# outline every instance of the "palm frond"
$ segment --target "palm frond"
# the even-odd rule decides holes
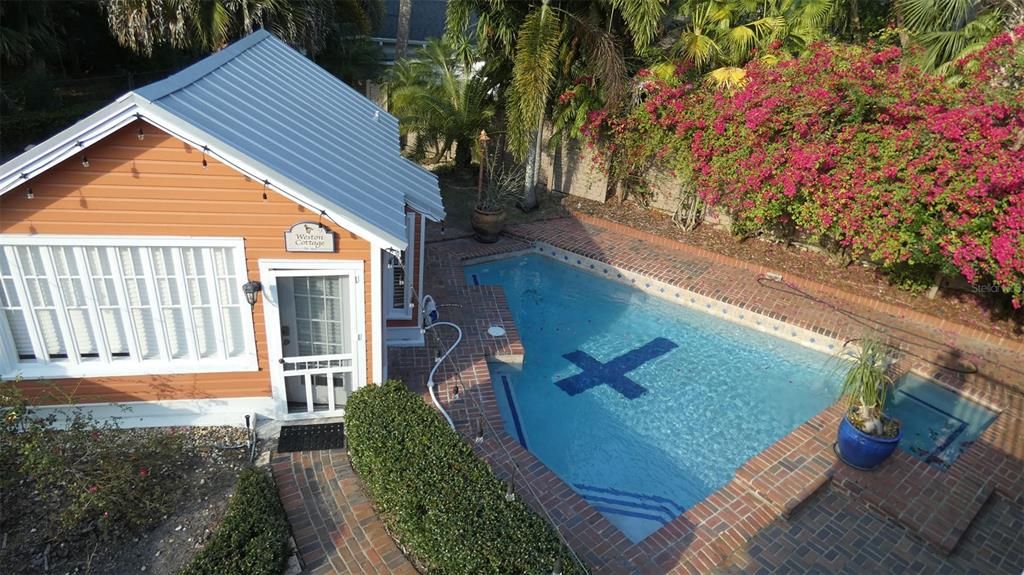
[[[561,25],[557,15],[546,1],[527,16],[518,32],[517,44],[508,103],[510,148],[518,158],[525,158],[530,138],[545,110],[555,75],[559,50],[559,38],[561,34]]]

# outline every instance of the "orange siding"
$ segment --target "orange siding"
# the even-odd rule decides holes
[[[134,123],[86,149],[90,167],[82,167],[80,156],[70,159],[29,181],[35,197],[30,201],[19,188],[0,198],[0,233],[14,233],[244,237],[248,279],[259,280],[258,259],[337,259],[363,261],[367,375],[372,382],[371,281],[369,242],[328,221],[322,222],[337,235],[337,250],[334,254],[285,252],[283,232],[298,221],[317,221],[317,214],[270,190],[267,201],[262,200],[263,185],[208,156],[208,168],[202,168],[203,153],[147,124]],[[74,390],[78,402],[270,396],[270,378],[267,369],[267,345],[262,295],[253,312],[260,371],[246,372],[89,378],[55,381],[61,389]],[[40,390],[46,383],[24,382],[27,390]],[[143,141],[136,139],[140,124],[146,133]]]

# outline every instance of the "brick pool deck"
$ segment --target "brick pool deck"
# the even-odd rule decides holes
[[[844,558],[849,569],[863,551],[881,566],[889,556],[908,572],[930,572],[935,564],[958,573],[964,565],[982,572],[1021,572],[1020,556],[1007,547],[1020,545],[1021,509],[1024,505],[1024,350],[1019,341],[1008,341],[961,326],[853,296],[797,278],[785,278],[788,284],[766,284],[757,278],[764,270],[608,222],[580,217],[513,226],[499,243],[486,246],[464,238],[428,244],[426,289],[441,305],[442,318],[461,325],[466,339],[436,375],[441,398],[467,441],[484,423],[486,440],[473,448],[500,477],[513,481],[518,494],[537,511],[548,516],[574,551],[596,573],[707,573],[723,569],[756,572],[793,571],[760,551],[786,545],[803,554],[790,558],[802,571],[832,572],[836,557]],[[834,404],[744,464],[727,485],[635,545],[505,431],[490,382],[487,361],[522,361],[524,350],[500,286],[466,286],[462,267],[465,260],[538,249],[552,246],[766,318],[841,341],[860,337],[870,328],[884,330],[901,351],[895,370],[920,372],[1000,412],[997,419],[948,471],[938,470],[900,451],[875,473],[860,473],[838,463],[831,447],[842,409]],[[426,348],[389,349],[390,374],[425,394],[425,379],[438,350],[436,342]],[[850,516],[860,525],[880,525],[901,536],[884,540],[848,535]],[[940,366],[974,364],[978,372],[963,374]],[[507,328],[505,337],[490,337],[486,328],[498,324]],[[798,295],[793,286],[816,296],[815,302]],[[454,336],[437,329],[445,343]],[[1004,510],[993,520],[992,505]],[[840,555],[829,558],[827,549],[834,547]],[[978,561],[962,557],[965,549]]]
[[[418,574],[384,529],[351,466],[345,449],[299,453],[276,453],[271,461],[273,474],[290,523],[304,573],[316,575],[342,574],[365,575],[383,574],[414,575]]]

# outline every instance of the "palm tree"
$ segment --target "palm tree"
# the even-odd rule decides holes
[[[923,69],[946,73],[951,63],[982,47],[1003,28],[1004,14],[1000,8],[1002,3],[982,0],[897,0],[895,8],[900,19],[910,35],[910,41],[923,49],[916,59]],[[1007,1],[1006,6],[1012,10],[1019,7]]]
[[[396,31],[395,54],[395,60],[406,58],[407,47],[409,38],[412,8],[412,0],[400,0],[399,5],[398,19]]]
[[[667,26],[666,40],[671,42],[670,55],[692,63],[700,71],[719,71],[711,78],[735,76],[722,68],[739,68],[749,60],[754,51],[764,49],[773,43],[780,43],[782,48],[791,52],[800,52],[813,42],[826,36],[831,23],[838,13],[836,0],[676,0],[670,10],[674,21]]]
[[[541,143],[541,130],[548,105],[557,86],[566,84],[578,75],[591,74],[598,78],[606,100],[613,103],[625,93],[628,56],[645,52],[656,37],[668,0],[597,0],[593,2],[566,2],[555,5],[546,0],[450,0],[448,6],[448,34],[458,36],[473,35],[492,69],[507,72],[507,77],[496,78],[500,91],[506,95],[505,107],[510,149],[518,158],[529,157],[522,208],[529,210],[537,205],[535,189]]]
[[[467,65],[462,54],[444,40],[433,39],[412,58],[398,61],[390,72],[387,81],[391,110],[399,119],[403,134],[416,134],[418,151],[423,152],[429,143],[434,146],[438,156],[448,153],[454,145],[456,166],[463,169],[470,166],[475,140],[480,131],[488,127],[495,111],[495,106],[485,79],[471,64]]]
[[[176,48],[189,49],[205,52],[218,50],[232,39],[246,35],[259,28],[269,28],[291,44],[305,51],[307,55],[314,57],[324,50],[331,35],[337,31],[339,22],[354,24],[365,35],[372,28],[375,15],[379,14],[381,0],[347,0],[337,3],[332,0],[100,0],[107,15],[109,29],[119,43],[137,53],[151,55],[155,46],[168,44]]]

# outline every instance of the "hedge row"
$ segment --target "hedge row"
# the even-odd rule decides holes
[[[248,468],[241,474],[234,494],[223,521],[212,538],[192,562],[181,571],[179,575],[279,575],[283,572],[288,553],[287,544],[290,532],[286,516],[277,494],[275,483],[268,473],[255,468]]]
[[[398,382],[389,382],[381,386],[368,386],[352,394],[346,407],[346,427],[353,464],[373,498],[384,520],[413,555],[427,566],[432,575],[483,574],[505,575],[549,573],[560,554],[571,557],[562,547],[552,527],[517,498],[513,502],[506,501],[506,487],[429,405]],[[564,573],[580,573],[568,559],[564,561]]]

